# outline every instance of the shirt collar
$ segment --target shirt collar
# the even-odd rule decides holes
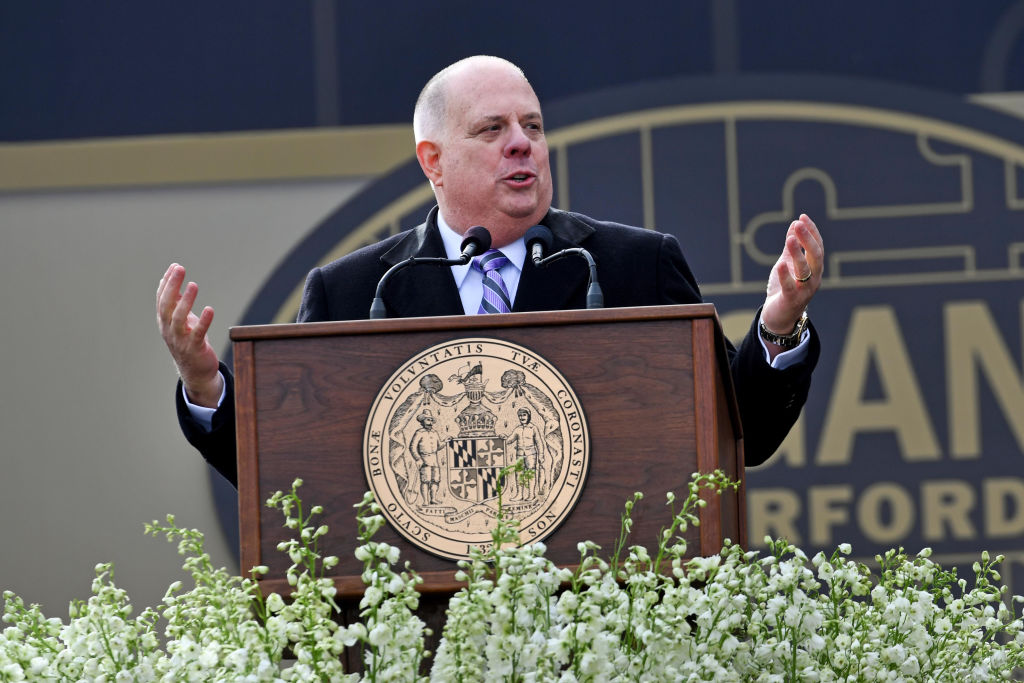
[[[440,235],[444,244],[447,258],[456,260],[461,254],[461,244],[464,237],[456,232],[448,225],[439,210],[436,218]],[[521,272],[526,258],[526,248],[524,238],[520,237],[515,241],[500,248],[501,252],[509,259],[511,265]],[[471,264],[451,266],[452,273],[457,287],[461,287],[470,269]]]

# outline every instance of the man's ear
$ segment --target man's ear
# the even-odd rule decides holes
[[[440,163],[441,150],[437,144],[428,140],[421,140],[416,146],[416,155],[422,170],[432,185],[437,186],[442,185],[442,173]]]

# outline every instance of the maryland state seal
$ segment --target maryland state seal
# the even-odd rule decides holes
[[[422,549],[450,559],[465,559],[474,547],[488,549],[500,499],[504,514],[520,521],[520,534],[524,544],[540,540],[552,533],[569,515],[583,488],[589,466],[589,436],[583,408],[568,382],[549,362],[524,347],[497,339],[471,338],[445,342],[421,352],[402,365],[380,391],[369,413],[364,436],[364,468],[367,480],[387,519],[400,534]],[[521,461],[529,477],[501,476],[502,471]]]

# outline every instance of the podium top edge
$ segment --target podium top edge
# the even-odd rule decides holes
[[[237,326],[232,327],[228,331],[232,342],[304,337],[427,331],[436,329],[457,330],[470,330],[534,326],[563,325],[630,321],[635,322],[680,319],[717,318],[715,307],[710,303],[693,304],[516,313],[481,315],[464,315],[406,318]]]

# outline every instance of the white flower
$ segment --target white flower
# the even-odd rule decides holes
[[[272,613],[280,612],[285,606],[284,600],[280,594],[274,592],[267,596],[266,603],[267,609]]]
[[[16,663],[8,663],[0,669],[0,673],[4,674],[5,679],[13,681],[20,681],[25,680],[24,672],[21,666]]]
[[[379,647],[388,643],[391,642],[391,631],[383,624],[379,624],[370,631],[370,635],[367,638],[374,647]]]
[[[198,658],[199,665],[207,669],[215,667],[219,661],[220,643],[214,642],[205,648]]]
[[[360,640],[366,639],[367,635],[367,631],[365,626],[360,621],[349,626],[338,629],[336,636],[346,647],[350,647]]]
[[[365,608],[374,606],[380,603],[384,595],[381,589],[376,586],[371,586],[366,589],[363,597],[360,602],[360,608]]]
[[[885,554],[886,573],[875,576],[865,567],[842,557],[852,551],[845,543],[833,554],[817,553],[811,560],[791,543],[771,541],[767,557],[725,543],[719,555],[688,560],[677,533],[693,515],[692,488],[672,531],[656,550],[632,546],[614,574],[591,541],[580,542],[581,564],[577,570],[556,569],[546,558],[543,544],[500,550],[493,568],[480,557],[460,562],[457,578],[468,584],[449,601],[448,619],[430,676],[432,680],[497,680],[514,676],[524,681],[699,680],[787,681],[791,677],[804,681],[873,680],[926,680],[942,672],[943,680],[1006,680],[1024,659],[1024,625],[1018,613],[1024,598],[1014,596],[1003,603],[999,576],[988,558],[973,590],[964,579],[951,582],[924,550],[913,557],[896,550]],[[279,593],[266,596],[266,621],[257,620],[257,583],[210,568],[209,558],[198,551],[201,535],[173,528],[169,535],[180,539],[195,589],[171,585],[158,611],[146,610],[136,619],[124,591],[114,586],[111,566],[98,564],[93,598],[72,605],[69,623],[45,618],[7,590],[0,641],[0,680],[208,681],[356,680],[358,675],[343,675],[339,656],[344,648],[364,643],[368,679],[383,681],[418,680],[425,628],[412,612],[418,604],[417,577],[391,569],[399,559],[398,548],[370,539],[383,520],[369,494],[360,506],[360,545],[355,554],[364,564],[363,620],[338,627],[333,620],[334,583],[313,570],[314,550],[293,539],[280,544],[281,551],[308,563],[285,572],[294,589],[287,602]],[[305,508],[293,493],[269,498],[297,527],[303,523],[290,513]],[[647,564],[658,555],[674,573],[656,574]],[[282,669],[280,658],[288,647],[296,660]],[[338,564],[333,555],[320,562],[325,572]],[[162,641],[154,626],[160,615],[166,622]],[[322,532],[309,527],[305,532],[310,541]]]
[[[917,676],[920,672],[920,664],[916,656],[911,655],[901,664],[900,669],[901,673],[912,677]]]
[[[29,674],[34,675],[40,675],[48,667],[49,663],[44,657],[36,656],[31,659],[29,666]]]

